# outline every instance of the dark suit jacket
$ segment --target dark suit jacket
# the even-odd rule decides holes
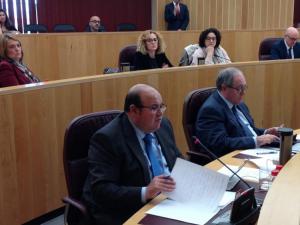
[[[151,177],[146,157],[144,156],[143,151],[136,136],[135,131],[128,118],[126,113],[123,113],[105,127],[97,131],[93,136],[90,143],[89,156],[89,173],[84,190],[84,199],[88,204],[93,216],[97,221],[97,224],[103,224],[108,225],[121,224],[143,206],[141,199],[141,188],[148,185],[151,181]],[[176,158],[182,156],[176,146],[172,129],[170,123],[167,119],[163,119],[160,128],[155,133],[167,162],[170,170],[173,168]]]
[[[241,149],[255,148],[255,143],[253,137],[245,136],[243,129],[240,126],[234,115],[227,105],[225,101],[220,97],[216,90],[206,101],[200,109],[197,116],[196,125],[196,133],[201,142],[213,151],[216,155],[221,156],[226,154],[234,150]],[[255,127],[253,119],[250,115],[247,107],[243,102],[238,105],[239,110],[242,112],[249,122],[251,126],[258,135],[262,135],[265,129],[260,129]]]
[[[0,62],[0,87],[4,87],[11,86],[26,84],[32,83],[31,80],[26,77],[23,72],[19,69],[13,64],[5,60],[4,60]]]
[[[165,6],[165,10],[164,14],[165,16],[165,20],[168,24],[167,30],[176,30],[180,29],[182,30],[186,30],[189,23],[189,12],[187,7],[185,4],[179,3],[180,5],[180,14],[179,16],[175,16],[174,13],[174,6],[173,1]]]
[[[287,50],[286,46],[284,42],[284,39],[281,40],[275,43],[274,44],[271,49],[271,59],[275,60],[276,59],[287,59],[288,57]],[[294,54],[294,58],[300,58],[300,43],[297,42],[294,46],[293,49]]]
[[[172,65],[166,56],[165,53],[156,54],[155,57],[156,64],[157,64],[155,68],[151,63],[151,59],[152,60],[148,54],[145,55],[140,52],[136,52],[134,59],[134,70],[144,70],[148,69],[163,68],[161,67],[165,64],[168,64],[170,68]]]

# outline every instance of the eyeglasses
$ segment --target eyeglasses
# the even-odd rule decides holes
[[[150,110],[151,112],[155,112],[155,113],[159,111],[163,113],[163,111],[164,113],[167,107],[165,104],[159,104],[161,105],[155,104],[154,104],[150,106],[141,106],[138,108],[146,108]]]
[[[100,21],[96,20],[92,20],[89,22],[98,23],[100,24]]]
[[[206,40],[209,41],[216,41],[216,37],[206,37]]]
[[[291,40],[295,42],[296,40],[297,42],[298,38],[294,38],[289,36],[290,35],[286,35],[286,37],[287,37]]]
[[[247,91],[248,87],[247,85],[243,85],[239,87],[228,86],[229,88],[234,89],[237,91],[238,91],[239,94],[244,93]]]
[[[151,39],[153,38],[149,38],[144,41],[151,43],[149,42],[157,42],[157,38],[155,38]]]

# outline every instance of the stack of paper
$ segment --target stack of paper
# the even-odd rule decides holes
[[[176,189],[170,193],[163,193],[169,197],[146,213],[150,214],[173,219],[196,224],[204,224],[218,212],[218,206],[226,189],[228,181],[228,177],[215,171],[211,170],[178,158],[172,171],[171,176],[176,181]]]

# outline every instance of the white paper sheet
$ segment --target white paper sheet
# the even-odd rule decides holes
[[[250,149],[239,152],[246,155],[254,156],[267,159],[274,160],[279,160],[279,148],[258,148],[254,149]]]
[[[170,198],[163,201],[159,204],[151,209],[146,213],[191,223],[200,224],[204,224],[213,216],[218,212],[218,205],[224,195],[228,181],[228,177],[224,175],[185,160],[178,158],[172,171],[171,174],[176,183],[176,188],[173,192],[167,193],[163,193]]]

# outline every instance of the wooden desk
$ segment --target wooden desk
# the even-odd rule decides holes
[[[19,35],[18,39],[22,42],[22,46],[25,53],[24,60],[31,70],[43,81],[50,81],[62,79],[102,74],[105,67],[118,67],[118,58],[120,50],[127,45],[136,44],[140,32],[99,32],[97,33],[64,33]],[[260,41],[267,37],[281,37],[284,32],[283,28],[278,30],[254,30],[222,31],[222,45],[226,50],[232,62],[238,62],[253,61],[258,59],[258,52]],[[173,32],[163,31],[162,34],[168,47],[166,53],[171,63],[175,66],[179,63],[184,47],[192,43],[197,43],[200,32],[198,29],[193,31]]]
[[[144,217],[145,216],[145,212],[147,211],[156,205],[160,202],[166,198],[161,195],[160,195],[154,199],[143,207],[128,220],[123,224],[126,225],[130,225],[139,224],[139,223]],[[224,162],[230,165],[240,165],[241,163],[241,159],[233,158],[231,157],[235,155],[240,152],[239,151],[235,151],[231,153],[226,155],[221,158]],[[208,168],[215,170],[222,168],[222,164],[216,160],[205,166]],[[254,167],[250,164],[247,164],[248,167]]]
[[[268,193],[266,197],[259,217],[258,225],[296,225],[300,224],[300,178],[299,174],[300,168],[300,154],[297,154],[286,164],[273,183],[271,188]]]
[[[86,77],[54,81],[39,85],[35,85],[1,88],[0,93],[0,144],[1,148],[0,161],[0,212],[1,224],[19,225],[62,206],[61,198],[67,194],[63,166],[62,153],[64,132],[69,122],[75,117],[86,113],[112,109],[122,109],[124,97],[131,86],[137,83],[147,83],[158,89],[168,107],[165,115],[171,120],[174,130],[176,142],[183,154],[188,150],[182,126],[182,106],[184,98],[191,90],[215,85],[216,72],[229,65],[204,65],[206,66],[197,66],[140,71],[111,75]],[[240,68],[245,74],[249,88],[246,95],[245,100],[258,127],[268,127],[282,123],[293,128],[300,127],[300,119],[298,115],[300,108],[300,103],[297,99],[300,80],[300,59],[296,60],[285,60],[258,62],[233,63],[229,66]]]

